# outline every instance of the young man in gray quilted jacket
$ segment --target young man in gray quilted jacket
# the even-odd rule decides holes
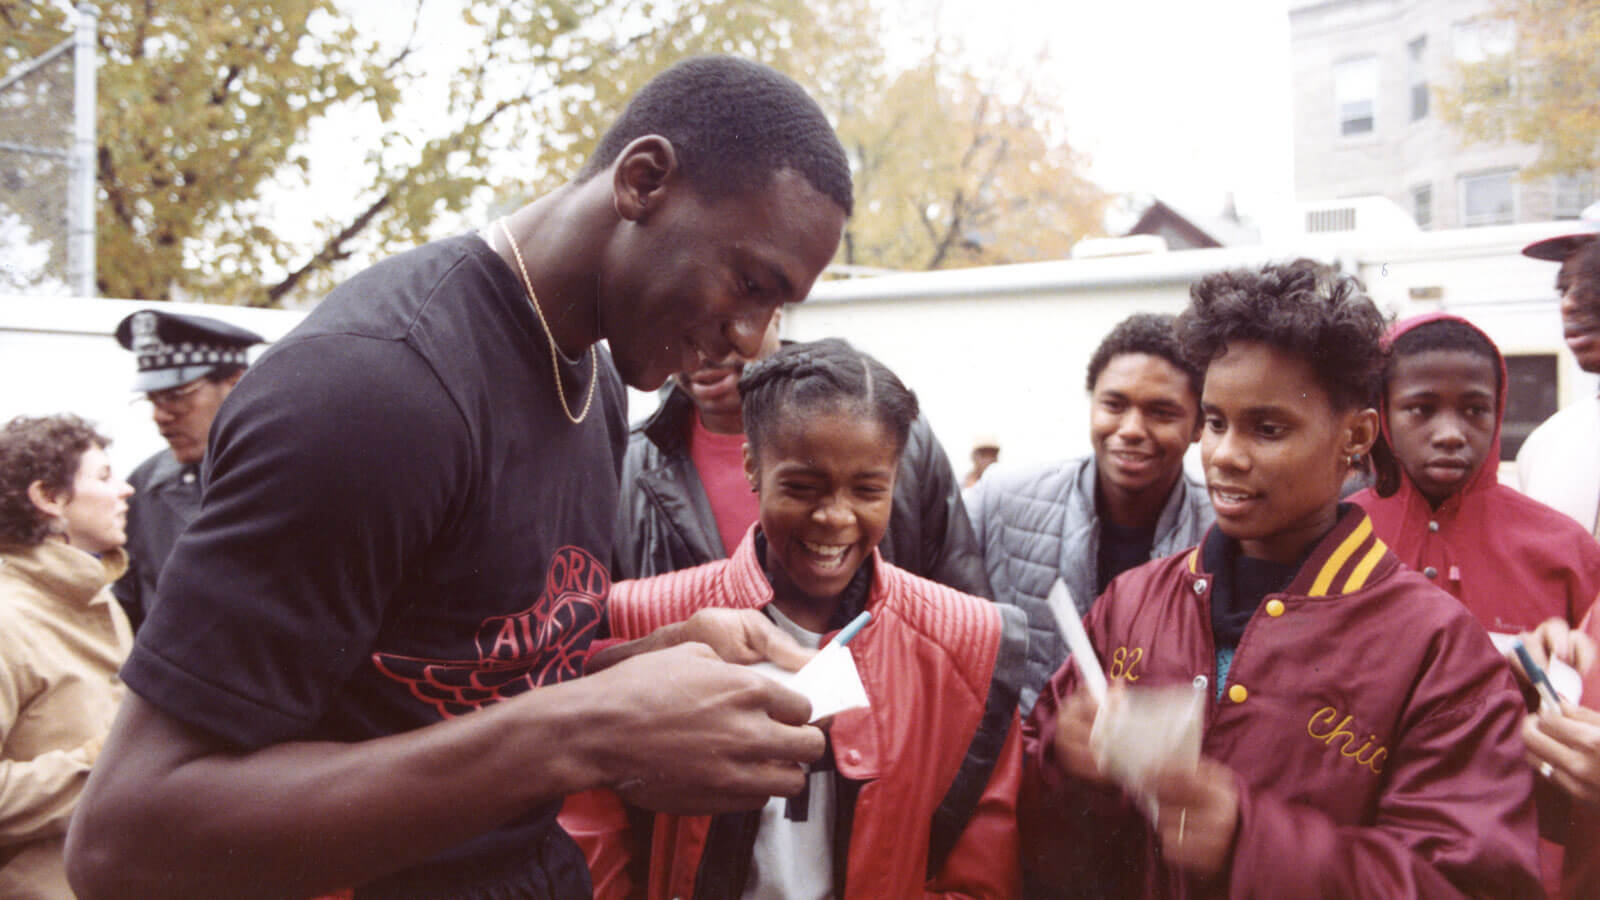
[[[986,571],[997,602],[1016,604],[1028,613],[1030,627],[1029,678],[1020,695],[1021,712],[1030,712],[1040,687],[1065,660],[1068,651],[1044,599],[1057,579],[1064,581],[1079,612],[1084,614],[1116,574],[1197,544],[1214,518],[1203,485],[1183,472],[1183,455],[1200,434],[1202,373],[1183,359],[1173,329],[1173,316],[1137,313],[1117,325],[1100,344],[1088,365],[1087,388],[1091,396],[1090,431],[1093,454],[1036,468],[992,467],[967,495],[967,508],[984,555]]]

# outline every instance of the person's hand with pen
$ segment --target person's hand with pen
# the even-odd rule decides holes
[[[1600,808],[1600,713],[1563,698],[1549,699],[1550,690],[1540,689],[1540,710],[1526,717],[1522,729],[1528,760],[1538,773],[1578,801]],[[1514,670],[1520,678],[1537,686],[1541,680],[1549,684],[1543,671],[1555,659],[1570,665],[1588,680],[1600,658],[1600,650],[1593,639],[1582,631],[1571,629],[1565,621],[1554,617],[1520,638],[1533,665],[1533,673],[1514,653],[1511,659]]]

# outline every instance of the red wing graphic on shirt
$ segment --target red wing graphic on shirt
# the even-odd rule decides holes
[[[599,624],[611,581],[606,567],[584,549],[566,545],[553,554],[544,588],[534,606],[514,614],[484,619],[476,633],[476,660],[427,659],[380,652],[372,654],[373,663],[383,675],[407,686],[415,698],[434,707],[443,718],[453,718],[542,685],[557,683],[581,675],[591,640]]]

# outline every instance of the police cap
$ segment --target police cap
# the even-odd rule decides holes
[[[214,318],[146,309],[131,314],[120,322],[115,333],[118,344],[136,354],[138,370],[132,390],[146,392],[165,390],[193,381],[225,366],[244,366],[248,364],[248,346],[264,342],[263,337],[251,331]]]

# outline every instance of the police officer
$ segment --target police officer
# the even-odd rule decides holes
[[[261,335],[216,319],[147,309],[133,313],[119,323],[115,335],[120,345],[137,355],[137,371],[133,389],[144,393],[151,404],[153,420],[168,446],[139,465],[127,479],[135,488],[128,515],[126,548],[131,561],[127,572],[112,588],[136,630],[155,601],[158,575],[175,542],[199,510],[201,495],[199,467],[217,409],[248,366],[248,347],[264,341]]]

